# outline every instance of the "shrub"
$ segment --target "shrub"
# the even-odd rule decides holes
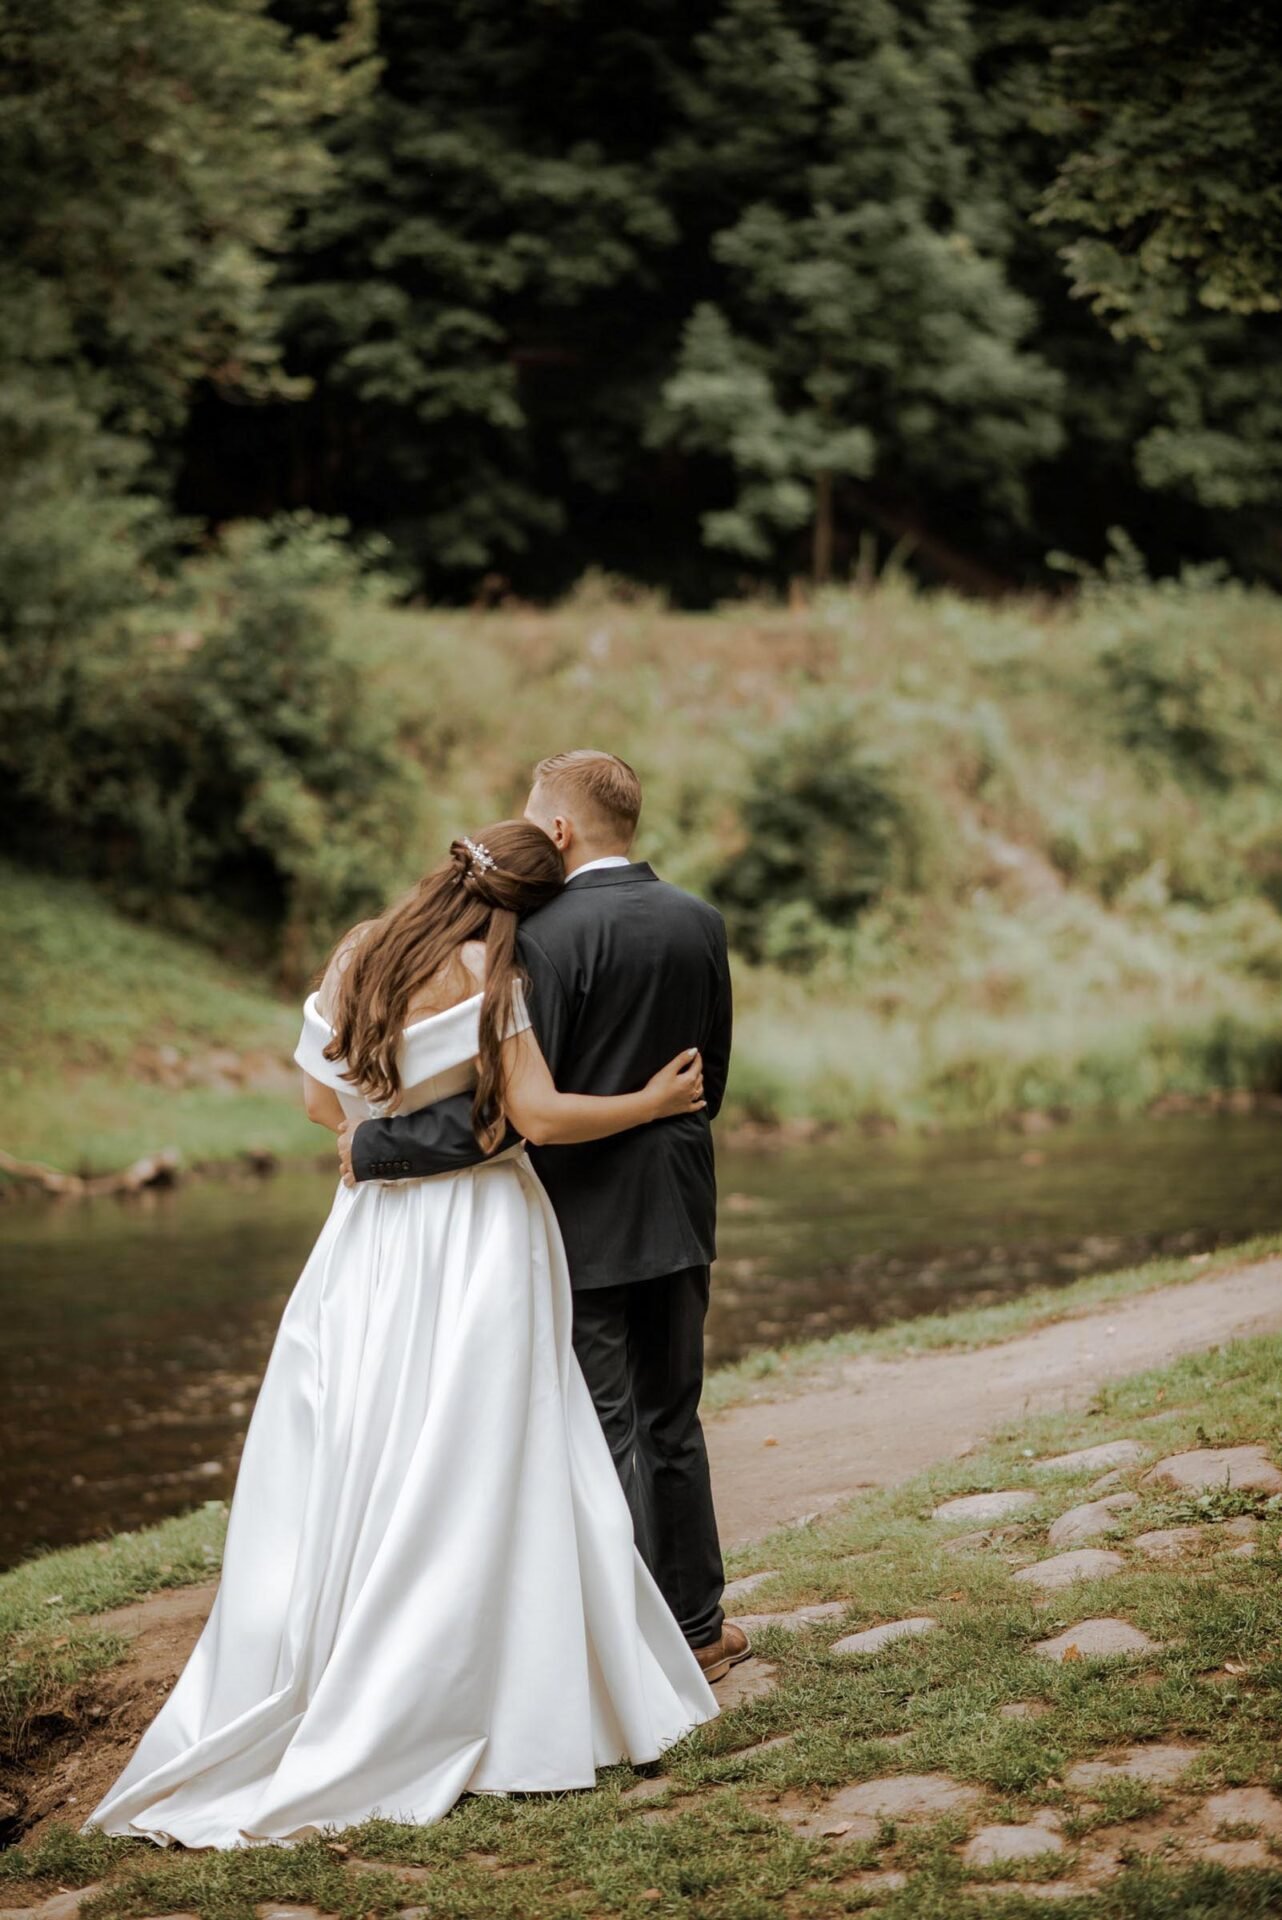
[[[725,913],[734,942],[747,956],[799,970],[812,966],[835,936],[839,939],[889,889],[918,883],[927,837],[918,806],[910,800],[887,751],[873,739],[873,718],[812,701],[803,704],[793,719],[750,760],[747,789],[738,806],[743,843],[712,877],[711,895]]]
[[[1261,744],[1245,688],[1229,666],[1204,644],[1181,635],[1144,633],[1127,633],[1105,649],[1100,657],[1117,726],[1126,745],[1134,751],[1222,789],[1262,771]]]

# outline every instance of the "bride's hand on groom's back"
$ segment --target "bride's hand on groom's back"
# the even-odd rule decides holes
[[[654,1100],[654,1119],[672,1117],[702,1109],[705,1105],[702,1055],[697,1047],[684,1050],[650,1079],[645,1090]]]

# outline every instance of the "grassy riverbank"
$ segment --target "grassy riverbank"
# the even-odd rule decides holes
[[[425,1831],[378,1821],[302,1847],[219,1856],[158,1853],[149,1843],[77,1837],[71,1823],[47,1827],[40,1843],[0,1855],[0,1889],[7,1905],[97,1882],[85,1920],[192,1911],[206,1920],[251,1920],[256,1902],[304,1902],[349,1920],[413,1907],[428,1919],[670,1915],[695,1920],[814,1920],[872,1909],[892,1920],[952,1920],[960,1913],[1040,1914],[1048,1883],[1071,1920],[1255,1920],[1282,1902],[1277,1722],[1282,1710],[1279,1502],[1254,1492],[1177,1493],[1144,1480],[1151,1461],[1192,1446],[1258,1445],[1282,1455],[1281,1340],[1268,1337],[1195,1357],[1107,1388],[1084,1413],[1024,1419],[983,1451],[740,1554],[733,1571],[769,1574],[745,1605],[767,1613],[827,1602],[833,1611],[810,1625],[758,1629],[760,1691],[675,1749],[646,1798],[622,1798],[637,1782],[628,1767],[606,1769],[594,1794],[466,1801],[442,1825]],[[55,1640],[69,1661],[94,1633],[76,1609],[114,1604],[151,1587],[204,1578],[219,1549],[221,1514],[213,1508],[128,1540],[51,1555],[0,1580],[11,1668]],[[1107,1543],[1118,1559],[1107,1574],[1038,1599],[1013,1573],[1047,1556],[1046,1526],[1086,1496],[1098,1467],[1038,1472],[1033,1457],[1127,1438],[1143,1453],[1117,1483],[1137,1496]],[[1148,1634],[1149,1646],[1117,1662],[1045,1661],[1033,1644],[1088,1617],[1109,1614]],[[950,1552],[951,1531],[929,1516],[941,1499],[1000,1487],[1032,1496],[1015,1520]],[[968,1835],[992,1825],[1051,1833],[1054,1851],[1012,1866],[983,1866],[964,1850]],[[926,1774],[952,1804],[869,1819],[849,1811],[850,1793],[897,1791]],[[830,1651],[848,1632],[909,1615],[936,1619],[937,1629],[862,1658]],[[1076,1765],[1136,1748],[1166,1756],[1157,1778],[1078,1778]],[[1190,1527],[1177,1558],[1152,1560],[1136,1541],[1159,1527]],[[86,1664],[75,1697],[87,1714],[93,1697]],[[116,1652],[102,1639],[90,1656],[101,1668]]]
[[[10,966],[2,1025],[6,1097],[0,1144],[19,1157],[46,1161],[68,1172],[112,1170],[166,1145],[178,1146],[186,1162],[233,1160],[252,1147],[288,1156],[320,1151],[325,1142],[301,1111],[297,1072],[289,1060],[298,1029],[298,1012],[269,995],[258,978],[193,943],[125,919],[87,887],[5,866],[0,869],[0,938]]]
[[[1028,1112],[1141,1112],[1155,1103],[1282,1089],[1282,790],[1273,743],[1282,728],[1282,616],[1276,596],[1213,584],[1096,586],[1072,604],[1015,598],[995,606],[916,591],[893,577],[866,592],[835,591],[797,609],[748,604],[688,617],[592,584],[553,611],[430,612],[320,597],[315,613],[396,740],[397,784],[382,813],[369,795],[370,872],[412,878],[459,829],[520,807],[532,760],[567,741],[611,744],[642,770],[648,799],[637,853],[726,908],[736,944],[738,1039],[727,1117],[771,1126],[792,1121],[902,1128],[985,1124]],[[12,1100],[2,1142],[16,1152],[99,1169],[173,1140],[195,1157],[225,1157],[252,1143],[291,1153],[310,1147],[287,1062],[297,1016],[248,966],[121,920],[83,887],[6,870],[0,931],[17,964],[3,1024]],[[266,956],[281,929],[235,921],[219,890],[155,898],[136,885],[129,897],[157,922],[199,927],[223,954]],[[338,907],[299,920],[290,962],[296,975],[337,930]],[[380,853],[381,819],[398,827]]]

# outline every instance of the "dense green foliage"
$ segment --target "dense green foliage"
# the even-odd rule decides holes
[[[1134,0],[1079,0],[1067,9],[961,0],[654,0],[644,8],[427,0],[141,0],[105,11],[76,0],[6,0],[0,12],[0,151],[9,188],[0,218],[7,268],[0,304],[0,621],[31,635],[146,592],[140,560],[173,552],[173,508],[209,522],[307,508],[389,534],[417,578],[436,596],[559,591],[595,563],[703,603],[740,584],[845,572],[869,537],[911,544],[917,566],[970,587],[1038,576],[1052,548],[1099,559],[1110,524],[1126,525],[1158,567],[1225,552],[1245,571],[1280,577],[1273,527],[1282,484],[1280,190],[1269,131],[1282,109],[1268,8],[1174,6],[1159,24]]]

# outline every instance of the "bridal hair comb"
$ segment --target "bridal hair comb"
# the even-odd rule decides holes
[[[483,872],[493,871],[498,864],[485,843],[474,842],[470,837],[463,836],[461,843],[466,850],[473,865]]]

